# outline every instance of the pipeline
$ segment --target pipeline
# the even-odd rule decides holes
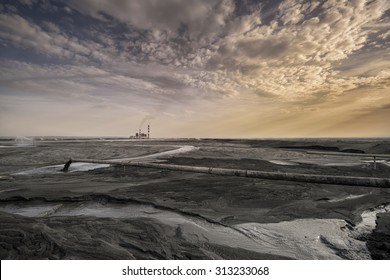
[[[63,171],[67,172],[69,167],[72,162],[83,162],[105,164],[151,168],[180,171],[192,172],[228,176],[233,176],[274,180],[278,180],[325,184],[347,185],[371,187],[384,188],[390,188],[390,178],[361,177],[341,176],[320,175],[310,174],[291,173],[273,172],[258,171],[254,170],[233,169],[219,168],[205,167],[181,165],[166,164],[142,162],[113,162],[109,160],[74,159],[70,159],[64,166]]]
[[[357,153],[338,152],[331,152],[313,151],[306,151],[307,154],[317,154],[322,155],[341,156],[345,156],[364,157],[374,157],[383,159],[390,158],[390,154],[375,154]]]

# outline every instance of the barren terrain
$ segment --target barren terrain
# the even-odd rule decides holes
[[[39,141],[23,145],[3,140],[0,145],[0,259],[340,259],[390,259],[390,193],[389,189],[380,188],[317,184],[222,176],[175,171],[88,163],[73,163],[68,173],[61,172],[64,163],[71,157],[95,159],[152,161],[184,165],[247,169],[264,171],[390,178],[389,161],[380,160],[375,170],[370,158],[360,158],[347,155],[338,157],[306,153],[306,151],[323,151],[390,154],[390,139],[320,139],[227,140],[214,139],[94,140]]]

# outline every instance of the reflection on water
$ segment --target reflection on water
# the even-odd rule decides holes
[[[35,168],[19,172],[12,174],[13,175],[38,175],[51,174],[62,173],[61,169],[62,170],[64,166],[63,164],[59,164],[61,165],[44,166],[46,167]],[[69,168],[68,172],[74,172],[87,171],[96,169],[101,168],[105,168],[111,166],[108,164],[99,164],[89,163],[75,162],[77,163],[72,163],[70,167]]]

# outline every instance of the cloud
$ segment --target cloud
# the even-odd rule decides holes
[[[60,29],[55,24],[46,21],[43,25],[47,31],[44,30],[39,26],[26,20],[22,17],[16,14],[0,14],[0,38],[7,43],[17,47],[27,49],[31,48],[37,52],[45,55],[63,58],[71,58],[83,60],[86,57],[90,56],[101,61],[105,61],[109,59],[106,54],[102,53],[99,49],[99,45],[93,42],[82,42],[78,39],[74,37],[68,36],[60,31]]]
[[[29,7],[31,7],[33,5],[34,1],[32,0],[20,0],[20,3]]]
[[[207,34],[211,35],[226,24],[227,17],[234,11],[234,5],[233,1],[227,0],[192,0],[186,1],[168,0],[164,1],[152,0],[136,1],[114,0],[69,0],[69,5],[80,12],[102,20],[107,20],[111,17],[117,20],[131,25],[137,28],[146,30],[155,29],[165,31],[176,34],[179,32],[186,32],[192,39]]]
[[[314,93],[327,91],[337,94],[368,83],[375,83],[387,78],[386,71],[378,72],[376,77],[346,77],[334,68],[340,61],[344,61],[357,51],[367,48],[369,35],[379,31],[373,27],[381,18],[388,7],[385,1],[372,1],[359,0],[343,3],[335,1],[306,2],[299,0],[285,0],[280,3],[273,20],[262,22],[262,15],[268,14],[264,7],[259,5],[238,14],[239,7],[232,1],[162,1],[149,0],[140,2],[116,0],[112,1],[83,0],[67,2],[71,7],[82,13],[107,22],[112,18],[129,25],[129,35],[133,33],[135,37],[114,38],[101,30],[94,30],[93,40],[82,40],[68,36],[53,23],[43,22],[45,30],[16,15],[2,15],[0,22],[7,31],[0,34],[5,39],[16,44],[32,47],[41,52],[62,57],[76,57],[76,60],[87,62],[92,58],[107,64],[118,63],[119,59],[133,63],[169,66],[177,83],[197,88],[202,92],[220,93],[223,97],[235,95],[244,90],[272,94],[281,98],[289,99],[310,97]],[[183,69],[189,69],[188,73],[182,73]],[[15,29],[16,24],[23,28]]]
[[[353,77],[345,77],[339,71],[333,70],[337,63],[345,60],[359,50],[367,49],[368,36],[379,30],[368,26],[380,21],[388,7],[385,1],[369,1],[360,0],[342,3],[338,1],[323,1],[314,3],[296,0],[286,0],[280,4],[277,16],[268,24],[247,24],[237,32],[230,32],[224,37],[217,54],[209,62],[209,69],[224,69],[236,72],[226,74],[227,78],[240,80],[240,84],[254,89],[259,89],[287,99],[302,98],[320,91],[339,93],[367,84],[377,83],[381,80],[389,78],[388,72],[383,71],[376,76],[370,78],[357,76]]]
[[[8,90],[0,92],[0,96],[10,92],[16,91],[26,96],[44,96],[49,99],[60,99],[69,102],[79,101],[83,102],[116,104],[122,106],[140,105],[160,111],[165,103],[185,105],[196,97],[196,92],[185,86],[178,77],[173,77],[169,74],[170,70],[168,67],[151,67],[134,64],[126,64],[125,68],[115,67],[102,69],[96,66],[76,65],[38,65],[30,63],[2,60],[0,68],[0,86]]]
[[[306,117],[325,123],[326,117],[336,123],[330,112],[342,113],[341,105],[334,100],[364,100],[371,111],[376,109],[363,94],[373,97],[371,91],[378,92],[377,100],[385,101],[386,90],[390,87],[389,18],[389,4],[386,0],[320,1],[286,0],[282,1],[245,1],[219,0],[181,1],[69,0],[65,2],[25,1],[25,5],[16,5],[15,12],[7,8],[0,15],[0,38],[3,50],[0,68],[0,98],[8,98],[11,92],[20,98],[37,97],[69,103],[77,100],[95,110],[118,107],[137,110],[138,122],[144,118],[153,118],[157,115],[189,117],[183,112],[201,112],[205,119],[216,118],[221,124],[226,119],[237,124],[235,128],[244,133],[245,129],[254,129],[249,120],[263,124],[261,116],[247,110],[264,112],[268,121],[282,127],[296,117],[297,130]],[[343,107],[352,118],[356,107]],[[313,109],[300,116],[303,106]],[[286,116],[280,121],[271,113]],[[200,126],[208,127],[198,115]],[[329,104],[340,109],[332,112]],[[262,104],[268,104],[273,110],[266,109]],[[324,118],[315,117],[323,111]],[[27,10],[32,2],[34,9]],[[209,131],[217,131],[211,125]]]
[[[162,1],[151,0],[141,1],[126,1],[122,0],[108,1],[87,0],[75,1],[69,0],[68,4],[74,9],[85,15],[91,16],[104,22],[114,19],[118,22],[128,24],[128,33],[123,36],[134,34],[121,41],[122,55],[129,60],[137,61],[142,63],[149,62],[188,68],[204,68],[207,62],[217,50],[218,46],[217,42],[223,35],[226,26],[233,15],[235,5],[232,0],[222,0],[212,1],[204,0],[198,1],[192,0],[183,2],[174,0]]]
[[[389,37],[390,37],[390,30],[387,31],[378,36],[379,38],[385,40]]]

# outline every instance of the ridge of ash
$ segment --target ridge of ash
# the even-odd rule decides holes
[[[24,202],[28,201],[41,203],[41,202],[64,203],[87,202],[96,202],[105,205],[109,203],[116,204],[122,204],[129,203],[141,205],[148,205],[160,210],[170,211],[184,216],[197,218],[213,224],[229,228],[238,232],[245,235],[243,232],[219,221],[214,220],[197,213],[190,212],[180,209],[155,203],[150,201],[146,201],[127,197],[125,198],[117,197],[105,194],[94,194],[90,195],[86,195],[70,197],[65,197],[53,199],[44,198],[40,197],[26,198],[22,196],[15,196],[10,198],[6,200],[0,200],[0,204],[6,202]]]
[[[289,149],[307,150],[322,151],[339,152],[344,153],[348,153],[365,154],[365,151],[357,149],[349,148],[345,149],[341,149],[337,147],[330,146],[316,145],[307,145],[302,146],[280,146],[276,148]]]

